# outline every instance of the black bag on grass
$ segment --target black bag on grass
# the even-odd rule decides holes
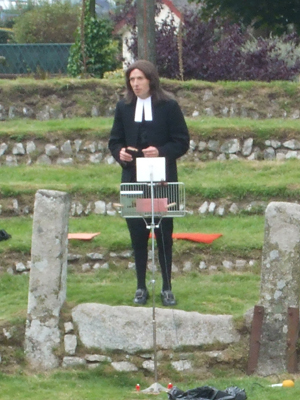
[[[237,387],[230,387],[222,391],[212,387],[208,386],[204,386],[195,388],[196,389],[191,389],[185,392],[181,390],[175,386],[168,392],[169,400],[230,400],[246,400],[247,398],[246,394],[244,389],[241,389]]]
[[[7,240],[11,238],[11,235],[6,232],[6,231],[2,229],[1,231],[0,229],[0,241],[5,240]]]

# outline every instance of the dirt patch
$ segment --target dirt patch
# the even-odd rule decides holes
[[[23,347],[25,331],[25,319],[15,324],[10,324],[4,321],[0,321],[0,338],[1,372],[12,374],[17,372],[19,368],[24,366],[25,364],[24,352]]]

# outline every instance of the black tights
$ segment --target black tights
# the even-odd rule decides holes
[[[147,228],[145,221],[141,218],[130,218],[126,219],[131,238],[135,261],[137,278],[137,289],[146,289],[146,274],[148,255],[148,241],[151,230]],[[173,243],[172,235],[173,231],[173,218],[163,218],[159,223],[159,227],[154,229],[158,250],[158,256],[163,282],[162,290],[171,290],[172,247]],[[151,221],[147,220],[149,225]],[[155,218],[155,223],[158,222]]]

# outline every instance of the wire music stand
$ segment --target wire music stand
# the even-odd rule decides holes
[[[148,388],[142,391],[143,393],[158,394],[163,391],[169,390],[158,383],[157,362],[156,333],[155,294],[155,268],[154,245],[155,240],[154,233],[154,229],[159,227],[162,218],[173,217],[183,217],[185,214],[185,190],[183,182],[165,182],[165,159],[163,159],[164,165],[164,169],[161,168],[161,159],[160,157],[158,168],[155,166],[156,158],[147,159],[137,158],[137,177],[138,183],[122,183],[120,186],[120,212],[123,218],[144,218],[147,228],[151,229],[152,249],[152,295],[153,341],[154,365],[154,374],[155,382]],[[140,182],[143,178],[146,182]]]

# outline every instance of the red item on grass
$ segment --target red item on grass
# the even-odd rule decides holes
[[[215,240],[222,236],[222,234],[215,234],[197,233],[173,233],[172,237],[175,239],[179,239],[188,240],[196,242],[209,244],[213,242]]]
[[[173,233],[172,236],[173,239],[177,239],[188,240],[201,243],[209,244],[211,243],[215,240],[222,236],[222,234],[215,234],[197,233]],[[150,236],[151,238],[151,234],[150,232]]]
[[[95,233],[69,233],[68,235],[68,239],[86,240],[90,240],[94,238],[94,237],[99,235],[101,233],[99,232]]]

